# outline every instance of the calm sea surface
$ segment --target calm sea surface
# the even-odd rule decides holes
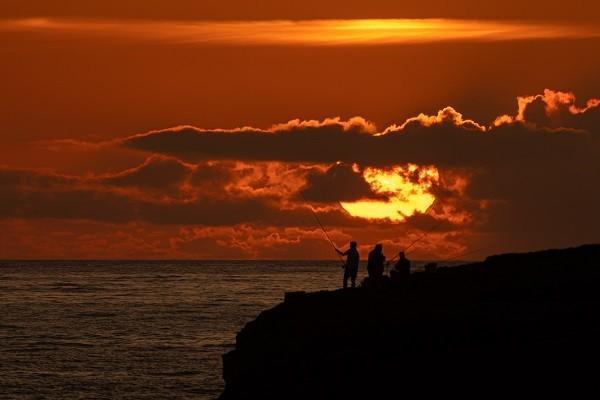
[[[285,291],[302,290],[312,291],[337,288],[341,284],[342,271],[338,262],[292,261],[257,262],[245,261],[178,261],[174,262],[154,261],[66,261],[0,262],[0,399],[70,399],[77,398],[162,399],[213,399],[222,391],[221,355],[233,347],[236,333],[263,310],[281,302]],[[362,266],[359,278],[366,272]]]

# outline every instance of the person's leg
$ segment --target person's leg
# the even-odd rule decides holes
[[[351,287],[354,288],[356,287],[356,285],[357,271],[353,271],[352,275],[351,276]]]
[[[345,270],[344,270],[343,287],[345,290],[347,287],[347,283],[349,276],[348,269],[347,266]]]

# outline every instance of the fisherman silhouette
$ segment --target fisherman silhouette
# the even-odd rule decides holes
[[[376,244],[373,250],[369,254],[367,267],[369,278],[373,279],[377,279],[383,276],[384,269],[384,265],[386,257],[383,254],[383,246],[380,244]]]
[[[405,254],[402,250],[398,256],[399,258],[394,267],[390,272],[390,276],[393,282],[397,282],[405,280],[410,274],[411,263],[409,259],[407,259]]]
[[[347,288],[348,279],[352,280],[351,281],[351,287],[355,288],[356,284],[356,280],[359,264],[360,257],[359,253],[357,249],[357,242],[351,240],[350,247],[347,251],[343,252],[336,248],[335,247],[336,252],[342,256],[346,256],[347,258],[344,267],[343,288]]]

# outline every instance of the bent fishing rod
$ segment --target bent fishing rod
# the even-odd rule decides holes
[[[440,220],[433,226],[427,231],[425,232],[416,239],[411,242],[407,247],[402,250],[402,252],[406,253],[415,245],[420,242],[432,232],[438,228],[444,221],[445,220]],[[427,209],[425,212],[425,215],[430,210],[437,201],[437,197]],[[388,261],[388,264],[396,260],[399,256],[397,253],[393,258]]]
[[[409,249],[410,249],[415,245],[420,242],[424,239],[430,234],[434,231],[446,221],[442,219],[433,226],[427,231],[425,232],[412,242],[411,242],[409,246],[404,249],[403,252],[407,253]],[[431,205],[430,205],[426,211],[426,213],[429,211],[438,200],[437,197]],[[397,255],[388,262],[390,262],[394,261],[399,256]],[[452,261],[450,260],[445,260],[448,261]]]
[[[342,263],[346,263],[342,256],[338,253],[338,249],[333,241],[330,237],[328,233],[314,209],[309,204],[308,208],[310,209],[313,216],[315,220],[334,250],[336,254]],[[304,197],[305,196],[300,195],[306,204],[307,203],[308,203]]]
[[[339,254],[336,246],[330,237],[327,231],[324,227],[319,218],[317,214],[311,206],[310,208],[311,210],[313,215],[319,226],[325,235],[327,239],[342,262],[345,262],[342,256]]]

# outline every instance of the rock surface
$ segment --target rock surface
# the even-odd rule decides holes
[[[475,397],[533,395],[566,389],[570,398],[585,387],[590,373],[595,373],[600,347],[600,245],[587,245],[571,249],[493,256],[483,262],[411,275],[407,281],[382,290],[355,289],[305,294],[289,294],[283,303],[262,313],[238,334],[235,349],[223,357],[226,387],[221,400],[248,399],[387,398],[449,396]]]

